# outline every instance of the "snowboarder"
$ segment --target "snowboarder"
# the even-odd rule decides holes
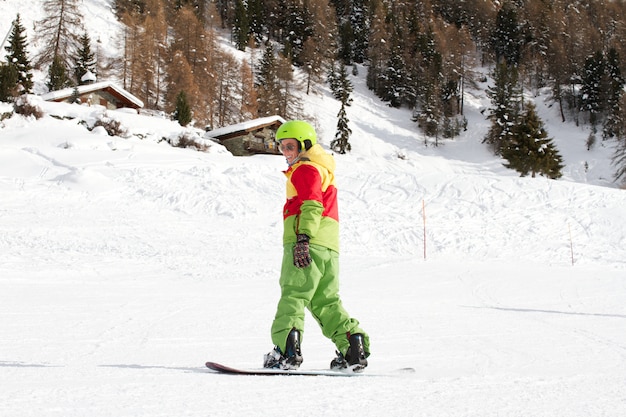
[[[337,349],[337,357],[331,361],[331,369],[350,369],[359,373],[366,367],[369,354],[369,337],[359,326],[359,322],[350,316],[343,306],[338,293],[339,289],[339,231],[337,195],[334,178],[335,160],[318,144],[315,129],[306,121],[292,120],[281,125],[276,134],[276,140],[289,168],[284,172],[287,178],[286,190],[287,198],[284,209],[283,257],[280,280],[281,293],[271,331],[274,349],[264,357],[264,368],[297,369],[303,361],[301,346],[304,324],[304,308],[308,309],[319,324],[324,335],[333,341]]]

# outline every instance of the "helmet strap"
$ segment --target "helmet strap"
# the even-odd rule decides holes
[[[287,165],[290,167],[294,165],[301,160],[302,153],[300,153],[290,164],[287,160]]]

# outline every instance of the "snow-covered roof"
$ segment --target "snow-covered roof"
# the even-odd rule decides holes
[[[65,99],[72,96],[75,90],[81,95],[100,90],[108,90],[115,95],[126,100],[128,102],[139,108],[143,107],[144,103],[139,99],[113,82],[107,81],[94,83],[52,91],[41,96],[45,101],[57,101]]]
[[[285,123],[284,119],[277,115],[272,116],[263,117],[220,128],[213,130],[207,131],[205,135],[214,138],[221,138],[225,136],[231,136],[238,133],[244,133],[271,125],[277,122],[281,124]]]
[[[81,77],[81,81],[84,82],[93,82],[97,81],[97,77],[91,71],[87,70],[87,72]]]

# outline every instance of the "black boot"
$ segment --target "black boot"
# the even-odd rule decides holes
[[[341,353],[337,351],[337,357],[331,361],[330,368],[340,370],[349,368],[353,372],[362,372],[364,368],[368,365],[367,358],[368,355],[365,351],[363,339],[363,334],[354,334],[349,336],[350,345],[345,356]]]
[[[301,335],[299,330],[293,328],[290,332],[287,338],[285,357],[285,362],[286,369],[298,369],[303,361],[301,350]]]
[[[362,334],[354,334],[349,337],[350,346],[346,355],[345,358],[349,366],[351,367],[356,365],[361,369],[365,368],[368,364],[366,357],[367,357],[364,346],[364,339]]]
[[[288,335],[286,345],[286,351],[284,354],[278,346],[275,346],[273,350],[264,356],[264,362],[263,366],[266,368],[289,370],[293,370],[298,369],[303,360],[301,352],[301,337],[300,333],[297,329],[293,328]]]

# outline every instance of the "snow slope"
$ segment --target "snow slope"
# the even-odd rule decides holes
[[[47,116],[37,121],[16,116],[0,122],[0,416],[277,416],[517,416],[582,417],[617,416],[626,414],[626,219],[626,194],[610,182],[610,142],[587,153],[584,129],[557,122],[542,95],[535,100],[567,163],[563,180],[519,178],[479,144],[487,125],[479,111],[488,103],[479,92],[467,98],[467,114],[471,128],[460,138],[437,148],[424,146],[406,111],[390,109],[376,101],[356,78],[353,105],[347,112],[351,122],[353,153],[336,157],[342,230],[342,294],[346,307],[372,336],[372,354],[366,374],[355,378],[299,377],[235,377],[212,374],[203,365],[207,359],[256,368],[270,347],[269,329],[278,295],[284,160],[274,156],[233,157],[216,143],[206,153],[172,147],[161,140],[179,133],[182,128],[167,120],[110,111],[133,134],[127,139],[85,129],[104,111],[100,108],[40,102]],[[304,339],[304,369],[326,368],[334,352],[309,315]],[[339,106],[327,92],[306,98],[305,109],[315,115],[324,146],[332,140]],[[400,367],[413,367],[415,373],[393,373]]]

